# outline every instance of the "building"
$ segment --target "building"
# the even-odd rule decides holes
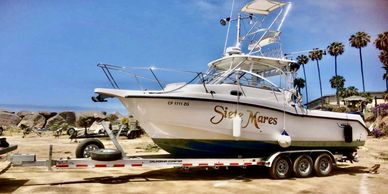
[[[371,108],[376,106],[379,104],[386,103],[383,97],[384,97],[385,91],[374,91],[370,92],[366,92],[370,94],[373,100],[372,103],[368,104],[367,107],[367,108]],[[337,105],[336,95],[326,95],[322,97],[323,98],[323,102],[324,104],[335,105],[333,106]],[[310,109],[320,109],[321,107],[321,98],[318,98],[307,103],[306,106]],[[344,102],[343,98],[340,97],[340,104],[341,106],[345,106],[345,102]]]

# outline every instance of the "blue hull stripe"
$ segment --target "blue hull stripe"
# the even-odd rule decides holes
[[[293,142],[291,147],[286,148],[282,148],[275,142],[253,141],[216,140],[211,140],[165,139],[157,139],[152,139],[157,145],[171,154],[176,156],[187,157],[262,157],[270,155],[272,153],[279,151],[310,149],[326,149],[333,152],[345,152],[354,151],[359,146],[363,145],[365,142],[354,142],[350,143],[340,142]]]

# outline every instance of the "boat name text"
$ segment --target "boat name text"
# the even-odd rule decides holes
[[[250,110],[246,110],[246,113],[242,112],[237,112],[237,110],[228,110],[228,107],[225,107],[220,105],[216,105],[214,108],[215,113],[218,113],[209,120],[213,124],[217,124],[221,123],[224,119],[231,119],[235,117],[237,115],[241,117],[242,119],[242,123],[241,127],[245,129],[248,125],[253,124],[257,129],[261,129],[259,128],[260,123],[267,123],[271,125],[277,125],[278,120],[279,119],[275,117],[271,117],[264,115],[260,115],[260,112],[258,111],[255,112]],[[245,115],[249,115],[250,116],[245,116]],[[248,117],[247,119],[245,118]]]

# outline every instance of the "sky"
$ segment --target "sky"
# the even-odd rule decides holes
[[[104,110],[110,112],[118,111],[125,112],[124,108],[117,100],[106,103],[95,103],[90,100],[94,88],[110,86],[103,72],[97,67],[97,63],[105,63],[126,66],[151,66],[196,71],[206,71],[207,63],[222,56],[227,27],[219,25],[219,19],[229,16],[231,10],[232,0],[160,0],[138,1],[116,0],[111,1],[95,0],[69,0],[65,1],[53,0],[1,0],[0,8],[0,109],[28,110],[32,109],[47,110]],[[373,41],[377,34],[388,30],[388,0],[323,0],[319,1],[307,0],[295,0],[282,29],[281,42],[285,53],[318,48],[326,48],[331,42],[339,41],[345,44],[345,53],[338,57],[338,73],[346,78],[345,86],[355,86],[362,90],[358,50],[349,46],[348,40],[350,35],[362,30],[371,35]],[[385,84],[382,78],[383,72],[382,65],[378,59],[378,50],[370,43],[363,51],[366,91],[385,91]],[[326,54],[321,62],[320,60],[324,95],[334,94],[334,90],[330,88],[329,79],[334,75],[334,58]],[[319,97],[319,89],[316,64],[311,61],[306,67],[309,96],[310,100]],[[248,1],[235,1],[234,14]],[[303,75],[301,69],[298,74]]]

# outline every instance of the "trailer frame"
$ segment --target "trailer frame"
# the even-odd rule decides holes
[[[213,168],[217,169],[221,167],[240,167],[245,168],[249,166],[260,166],[267,167],[271,170],[278,168],[276,162],[280,157],[290,161],[288,168],[292,168],[293,160],[298,157],[303,156],[311,157],[314,155],[326,155],[329,162],[330,167],[336,166],[338,161],[345,162],[343,161],[354,159],[354,158],[349,159],[348,156],[340,155],[335,155],[329,151],[324,149],[310,150],[298,150],[280,151],[273,153],[266,157],[236,158],[174,158],[157,155],[152,155],[144,157],[134,156],[127,156],[124,151],[124,150],[117,140],[117,138],[108,127],[102,124],[111,140],[115,146],[122,154],[122,159],[109,161],[101,161],[88,158],[65,159],[53,160],[52,157],[52,152],[53,148],[50,144],[49,151],[49,160],[37,160],[35,154],[14,154],[11,158],[11,162],[13,166],[46,166],[50,171],[53,166],[57,169],[76,169],[99,168],[126,168],[139,167],[172,168],[182,168],[187,169],[195,167],[209,168]],[[289,172],[283,176],[270,174],[274,178],[286,178],[291,173]],[[309,168],[313,168],[311,164]]]

